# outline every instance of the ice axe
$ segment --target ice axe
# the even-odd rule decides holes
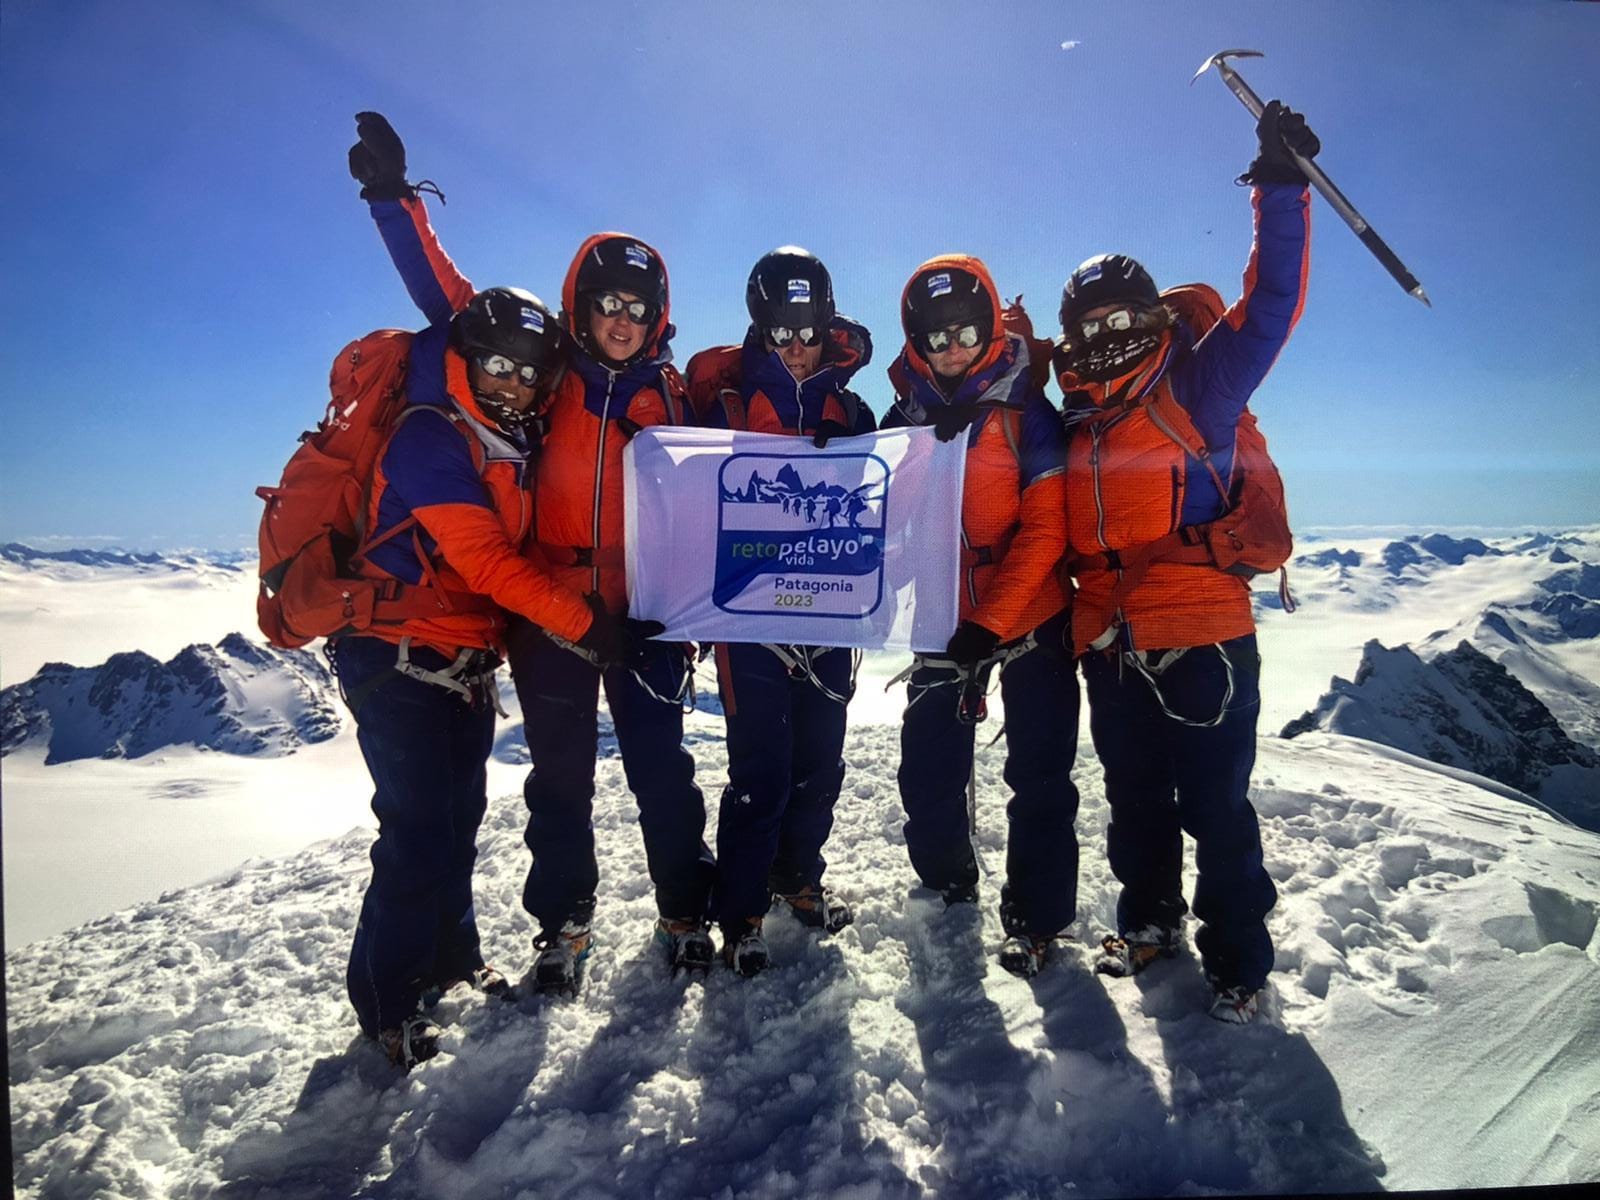
[[[1404,290],[1430,307],[1431,303],[1422,286],[1397,256],[1317,164],[1290,150],[1291,155],[1297,166]],[[1191,84],[1214,66],[1224,82],[1255,119],[1259,120],[1265,107],[1262,101],[1226,60],[1239,57],[1264,57],[1262,52],[1245,49],[1230,49],[1216,53],[1206,60],[1191,80]]]

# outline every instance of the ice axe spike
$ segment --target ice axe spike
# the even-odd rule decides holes
[[[1423,288],[1403,263],[1318,165],[1291,150],[1290,154],[1301,171],[1404,290],[1431,308],[1431,302]],[[1204,62],[1191,80],[1191,84],[1214,66],[1223,81],[1255,119],[1259,120],[1265,108],[1264,103],[1226,60],[1243,57],[1265,57],[1261,52],[1247,49],[1229,49],[1214,54]]]

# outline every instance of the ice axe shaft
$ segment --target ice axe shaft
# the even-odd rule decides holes
[[[1393,251],[1317,164],[1290,150],[1290,154],[1300,170],[1404,290],[1430,307],[1431,303],[1422,286]],[[1208,59],[1194,75],[1195,80],[1214,66],[1226,85],[1258,122],[1266,105],[1226,60],[1231,57],[1263,57],[1259,51],[1234,49],[1220,52]]]

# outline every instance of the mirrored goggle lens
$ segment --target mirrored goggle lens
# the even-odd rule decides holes
[[[541,373],[539,368],[530,364],[522,364],[506,356],[498,354],[480,355],[476,361],[481,370],[495,379],[509,379],[514,377],[525,386],[532,387],[538,382]]]
[[[821,330],[807,325],[796,330],[781,326],[767,328],[765,334],[774,347],[784,348],[797,337],[803,345],[809,347],[817,345],[821,339]]]
[[[593,302],[595,311],[604,317],[613,318],[619,315],[625,315],[630,322],[639,325],[648,324],[653,315],[653,306],[642,300],[627,301],[613,293],[607,292],[596,295]]]
[[[1164,323],[1163,314],[1157,310],[1124,308],[1111,311],[1095,318],[1079,320],[1078,325],[1083,337],[1091,340],[1107,332],[1118,333],[1136,329],[1156,328]]]
[[[953,328],[934,330],[922,335],[924,349],[929,353],[940,353],[949,349],[953,344],[965,349],[970,349],[978,346],[981,340],[981,333],[976,325],[970,324]]]

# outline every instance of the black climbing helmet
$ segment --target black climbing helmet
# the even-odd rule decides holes
[[[787,245],[768,252],[756,262],[749,275],[746,290],[746,305],[752,323],[759,330],[777,328],[826,330],[836,314],[831,278],[822,261],[799,246]]]
[[[534,366],[547,375],[560,365],[564,358],[564,345],[557,316],[536,296],[520,288],[494,287],[477,293],[452,320],[451,331],[453,343],[467,357],[501,354],[517,363]]]
[[[602,239],[588,249],[578,267],[574,288],[578,296],[585,297],[608,291],[627,292],[638,296],[653,307],[647,323],[652,325],[668,305],[668,287],[664,266],[655,251],[635,238],[620,235]]]
[[[993,305],[987,290],[976,275],[962,268],[940,265],[921,270],[912,278],[905,291],[902,306],[902,327],[909,337],[958,325],[975,324],[986,342],[991,336],[994,320]]]
[[[1153,279],[1143,266],[1128,256],[1117,254],[1104,254],[1090,258],[1073,271],[1063,287],[1059,318],[1064,333],[1074,336],[1068,323],[1079,314],[1104,305],[1121,302],[1151,309],[1160,304],[1160,296]]]

